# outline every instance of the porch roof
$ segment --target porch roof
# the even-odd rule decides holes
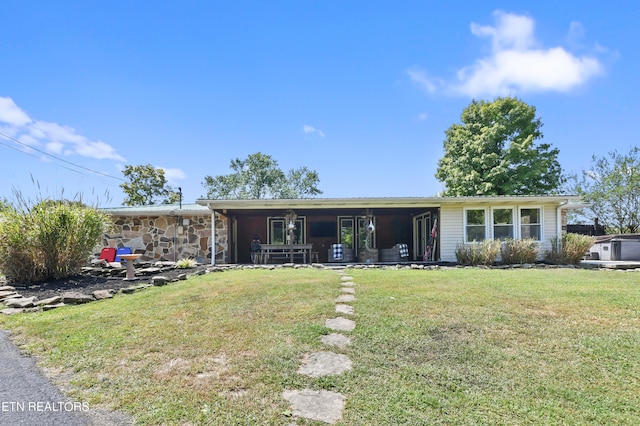
[[[109,208],[105,208],[99,209],[103,212],[115,216],[162,216],[167,215],[171,216],[182,215],[197,215],[210,214],[210,210],[205,206],[198,204],[184,204],[181,206],[177,204],[164,204],[160,205],[140,206],[125,206]]]
[[[445,205],[459,205],[463,204],[474,205],[521,204],[553,204],[568,209],[577,209],[587,207],[577,195],[548,195],[546,196],[482,196],[460,197],[391,197],[369,198],[317,198],[295,199],[234,199],[230,200],[208,199],[200,199],[195,202],[199,205],[205,206],[214,211],[241,210],[297,209],[316,209],[385,208],[436,208]]]

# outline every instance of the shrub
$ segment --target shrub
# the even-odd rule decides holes
[[[557,237],[553,237],[550,242],[551,244],[551,249],[545,252],[545,260],[550,263],[559,264],[579,264],[589,249],[595,242],[595,238],[591,236],[583,235],[572,233],[568,233],[563,235],[561,239]]]
[[[519,240],[513,239],[507,239],[502,243],[501,252],[501,262],[504,264],[516,264],[535,263],[539,254],[539,250],[537,241],[533,239],[523,239]]]
[[[176,268],[183,269],[193,268],[197,266],[198,262],[194,259],[189,258],[185,258],[180,260],[176,262]]]
[[[20,210],[12,207],[3,210],[0,217],[0,270],[11,281],[28,283],[52,279],[60,279],[78,273],[81,267],[85,265],[94,247],[103,233],[107,219],[103,213],[77,202],[46,200]]]
[[[487,265],[491,265],[496,262],[496,260],[500,252],[500,242],[493,240],[486,240],[479,243],[475,241],[470,244],[459,244],[456,248],[456,259],[459,264],[468,266]]]

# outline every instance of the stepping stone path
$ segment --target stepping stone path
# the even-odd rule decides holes
[[[305,389],[301,391],[288,390],[283,393],[283,397],[291,404],[292,409],[291,414],[297,417],[333,424],[341,420],[346,400],[346,396],[339,393],[322,390]],[[303,357],[298,373],[304,375],[315,378],[341,374],[352,368],[351,360],[345,355],[327,351],[314,352]],[[355,291],[353,278],[340,271],[342,286],[340,290],[342,294],[336,299],[336,313],[347,315],[354,315],[354,308],[346,303],[355,301]],[[325,327],[335,331],[347,332],[355,329],[356,324],[353,320],[340,316],[325,320]],[[334,346],[340,349],[344,349],[351,344],[351,338],[340,333],[332,333],[321,337],[321,342],[328,346]]]
[[[335,309],[337,313],[351,315],[354,313],[354,309],[352,306],[344,304],[336,304],[336,308]]]
[[[306,356],[303,360],[303,365],[299,368],[298,373],[312,377],[321,377],[331,375],[337,375],[341,374],[345,371],[351,369],[351,362],[349,358],[344,355],[324,351],[322,352],[316,352]]]

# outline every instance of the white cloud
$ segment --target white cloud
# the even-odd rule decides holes
[[[169,168],[158,166],[155,167],[164,171],[165,178],[167,179],[168,183],[173,185],[178,183],[178,181],[186,179],[186,173],[182,169],[174,168]]]
[[[325,133],[321,130],[314,127],[310,125],[306,125],[306,123],[303,127],[303,132],[306,134],[316,134],[319,136],[324,138],[325,137]]]
[[[426,72],[414,67],[407,70],[410,79],[429,93],[433,93],[440,88],[450,93],[473,97],[510,95],[519,92],[529,92],[552,91],[565,92],[584,84],[590,79],[603,73],[605,68],[595,56],[577,56],[561,47],[541,48],[535,37],[535,21],[529,17],[497,11],[493,14],[496,22],[495,26],[484,26],[474,23],[469,27],[475,36],[491,39],[491,55],[475,60],[475,63],[459,70],[454,81],[446,83],[429,77]],[[568,38],[575,42],[584,35],[584,29],[580,23],[572,22]]]
[[[406,71],[411,80],[418,86],[430,95],[436,92],[439,86],[437,81],[429,77],[425,71],[417,67],[412,67]]]
[[[80,134],[73,127],[60,125],[56,123],[37,120],[33,120],[8,97],[0,97],[0,123],[4,133],[19,140],[23,143],[32,147],[43,148],[45,152],[54,155],[78,155],[89,158],[100,159],[108,159],[120,161],[126,161],[114,148],[101,140],[93,141]]]
[[[4,123],[12,127],[19,127],[28,124],[31,120],[26,113],[19,108],[14,102],[11,98],[5,97],[0,97],[0,123]]]

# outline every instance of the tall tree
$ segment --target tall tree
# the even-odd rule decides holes
[[[452,196],[499,195],[539,195],[557,192],[563,181],[562,170],[557,158],[560,150],[551,148],[549,144],[536,145],[535,141],[543,137],[541,120],[535,116],[536,112],[535,108],[516,98],[506,97],[489,102],[473,100],[463,111],[460,124],[454,124],[445,131],[444,156],[439,160],[436,178],[445,185],[444,195]]]
[[[305,167],[290,170],[286,175],[279,167],[277,161],[268,155],[259,152],[250,155],[244,160],[237,159],[231,160],[230,167],[233,173],[227,175],[205,176],[203,184],[207,191],[206,197],[212,199],[252,199],[275,198],[308,198],[322,193],[317,187],[319,180],[318,173]]]
[[[634,145],[627,154],[621,154],[616,151],[610,152],[608,157],[592,156],[592,164],[590,168],[582,171],[582,175],[575,188],[578,194],[582,195],[585,201],[591,204],[588,210],[592,215],[592,219],[598,218],[600,223],[605,226],[608,232],[621,233],[629,232],[636,233],[640,228],[640,148]]]
[[[167,183],[163,169],[154,167],[150,164],[133,166],[129,165],[125,166],[123,173],[125,177],[129,181],[120,185],[126,196],[123,202],[124,206],[135,206],[159,204],[170,204],[178,202],[180,195],[172,188]]]

